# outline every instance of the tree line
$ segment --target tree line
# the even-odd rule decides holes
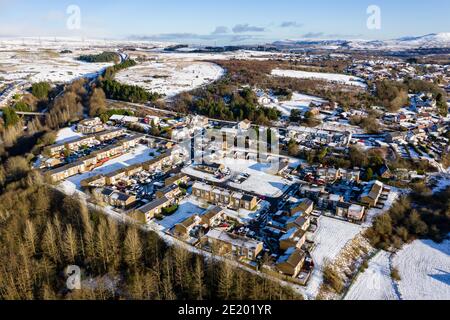
[[[141,87],[133,85],[122,84],[115,80],[103,80],[101,83],[101,87],[104,91],[108,99],[120,100],[121,101],[136,103],[145,103],[149,101],[153,101],[157,100],[160,96],[156,93],[152,93],[147,91]]]
[[[106,51],[99,54],[86,55],[82,55],[78,57],[78,60],[90,63],[98,63],[117,62],[119,59],[119,55],[115,52],[106,52]]]

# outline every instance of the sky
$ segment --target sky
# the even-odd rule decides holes
[[[219,44],[268,43],[276,40],[295,39],[392,39],[407,36],[417,36],[433,33],[450,32],[450,1],[444,0],[273,0],[132,0],[123,1],[109,0],[0,0],[0,37],[70,37],[156,40],[203,44]],[[380,28],[368,28],[367,21],[374,16],[366,12],[370,5],[376,5],[380,10]]]

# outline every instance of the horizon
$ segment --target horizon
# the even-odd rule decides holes
[[[225,3],[209,3],[203,0],[188,3],[179,0],[157,1],[150,3],[140,0],[133,1],[133,4],[114,1],[98,1],[94,3],[83,0],[72,2],[66,0],[57,2],[50,0],[35,3],[25,0],[0,0],[0,38],[33,38],[44,37],[128,40],[169,42],[202,45],[231,45],[260,44],[286,40],[386,40],[450,32],[450,25],[445,13],[450,11],[450,4],[437,0],[430,0],[425,4],[420,1],[388,1],[348,0],[338,4],[330,0],[322,0],[317,3],[282,0],[277,3],[250,0],[243,3],[232,0]]]

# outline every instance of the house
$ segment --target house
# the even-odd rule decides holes
[[[321,195],[326,194],[325,186],[316,186],[307,184],[303,184],[299,186],[299,191],[301,195],[308,198],[309,199],[319,199]]]
[[[126,179],[128,177],[126,168],[123,168],[113,172],[106,174],[106,181],[107,185],[114,185],[121,181]]]
[[[302,269],[306,259],[306,254],[303,250],[292,247],[286,251],[284,255],[279,258],[276,263],[276,266],[280,273],[296,278],[298,276]]]
[[[352,205],[351,205],[348,211],[348,218],[351,220],[357,221],[361,221],[364,217],[365,212],[365,208],[364,207],[359,205],[354,204]]]
[[[203,213],[200,218],[201,218],[201,224],[204,226],[210,227],[221,221],[224,217],[225,216],[224,211],[221,207],[215,206]]]
[[[157,116],[152,116],[148,115],[144,118],[144,122],[147,124],[154,125],[156,126],[160,124],[160,118]]]
[[[406,133],[404,132],[390,132],[386,134],[386,138],[385,138],[388,143],[397,143],[406,139]]]
[[[383,165],[379,170],[378,174],[379,176],[380,177],[384,179],[388,179],[392,178],[393,174],[392,173],[387,165]]]
[[[238,259],[241,258],[252,260],[255,260],[258,255],[263,251],[263,242],[248,238],[243,236],[230,233],[220,230],[216,229],[212,229],[205,236],[207,240],[209,245],[212,249],[217,251],[220,255],[226,255],[230,254]]]
[[[135,201],[136,203],[136,197],[131,195],[128,195],[124,193],[116,191],[110,188],[99,188],[94,190],[94,195],[100,199],[103,202],[107,204],[115,207],[126,208],[133,204]]]
[[[306,232],[302,229],[298,229],[300,228],[293,227],[287,231],[287,233],[282,236],[279,241],[280,249],[280,250],[285,251],[292,247],[295,247],[300,249],[302,247],[306,241]]]
[[[301,199],[301,200],[293,204],[290,208],[290,211],[291,217],[299,212],[303,212],[309,215],[310,214],[311,214],[314,209],[314,203],[312,200],[305,198],[306,199]]]
[[[82,173],[84,173],[86,169],[84,163],[79,161],[78,162],[66,165],[62,167],[51,170],[46,173],[53,183],[57,183],[75,175]]]
[[[180,223],[176,224],[173,232],[175,236],[181,239],[185,239],[189,237],[190,233],[195,227],[200,225],[201,223],[201,218],[197,215],[192,215]]]
[[[247,210],[253,211],[256,207],[258,202],[257,198],[255,196],[247,195],[249,194],[244,194],[240,202],[240,208]]]
[[[124,148],[133,148],[137,146],[145,137],[146,136],[142,134],[138,134],[136,135],[130,136],[123,139],[120,142]]]
[[[336,215],[340,217],[347,217],[348,215],[349,209],[351,206],[351,204],[349,203],[343,202],[339,202],[336,207]]]
[[[164,197],[163,198],[159,198],[135,210],[139,213],[144,215],[146,219],[147,223],[148,222],[153,219],[156,215],[161,214],[163,208],[165,208],[170,207],[173,203],[173,201]]]
[[[96,143],[96,139],[95,136],[91,135],[89,136],[85,136],[70,142],[65,142],[52,145],[45,148],[44,151],[47,155],[53,156],[57,155],[65,150],[73,151],[77,151],[80,147],[92,145]]]
[[[360,183],[360,170],[356,168],[352,170],[349,170],[339,169],[339,178],[345,181]]]
[[[254,196],[237,192],[231,192],[225,189],[214,187],[205,183],[196,182],[192,188],[192,194],[202,200],[212,204],[219,205],[223,205],[228,206],[234,209],[243,209],[252,211],[256,208],[258,203],[258,199]]]
[[[187,184],[190,180],[189,176],[183,173],[180,173],[172,177],[167,178],[165,181],[165,186],[168,186],[174,184],[178,185],[181,184]]]
[[[293,228],[298,228],[304,231],[308,230],[311,224],[311,220],[310,216],[303,213],[304,212],[299,212],[288,220],[286,223],[286,229],[289,230]]]
[[[209,122],[208,118],[203,116],[197,115],[193,116],[189,116],[187,117],[185,122],[189,127],[194,128],[196,127],[203,128],[207,126]]]
[[[337,206],[337,204],[344,201],[344,197],[341,195],[325,193],[320,196],[318,200],[318,206],[322,208],[331,210],[335,210]]]
[[[117,128],[119,129],[110,130],[103,132],[100,133],[95,136],[97,140],[102,142],[118,138],[124,135],[125,135],[126,131],[125,129]]]
[[[109,120],[118,123],[128,124],[133,123],[137,123],[139,122],[139,118],[132,116],[114,115],[112,115]]]
[[[238,125],[238,129],[242,131],[246,131],[250,129],[251,127],[251,123],[250,121],[246,119],[246,120],[241,121]]]
[[[82,188],[97,187],[103,187],[107,185],[106,180],[106,176],[102,175],[98,175],[96,176],[90,177],[90,178],[82,180],[81,183],[80,182]]]
[[[321,179],[328,183],[331,182],[335,182],[339,177],[339,171],[333,168],[322,168],[317,170],[317,176]]]
[[[384,184],[382,182],[378,181],[372,181],[364,187],[362,194],[361,193],[360,199],[362,203],[368,205],[369,207],[373,207],[377,205],[384,188]]]
[[[172,184],[157,191],[156,193],[156,197],[159,198],[165,197],[169,199],[174,199],[181,195],[181,190],[178,185],[174,184]]]
[[[192,194],[197,197],[207,202],[211,202],[212,200],[212,192],[213,188],[212,186],[205,183],[203,183],[195,182],[192,189]]]
[[[91,156],[95,156],[99,161],[102,160],[109,158],[112,158],[123,154],[125,150],[124,151],[124,147],[119,143],[115,143],[117,144],[110,145],[103,149],[96,151],[91,154]]]
[[[77,126],[77,131],[83,134],[96,134],[105,130],[105,128],[101,120],[97,116],[97,118],[82,120]]]

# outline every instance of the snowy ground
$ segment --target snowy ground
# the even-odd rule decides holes
[[[27,80],[31,83],[43,81],[47,81],[55,83],[67,83],[80,77],[94,74],[111,65],[111,63],[88,63],[76,60],[81,54],[85,54],[98,53],[98,51],[80,51],[69,54],[61,54],[57,51],[44,49],[33,51],[0,51],[0,77],[5,81]]]
[[[292,184],[292,182],[285,179],[280,176],[276,176],[266,172],[266,171],[270,169],[270,164],[264,164],[251,160],[234,159],[225,158],[216,162],[220,164],[223,164],[231,170],[231,176],[226,177],[221,180],[216,179],[213,175],[196,170],[192,167],[183,168],[183,173],[193,176],[199,179],[205,180],[216,183],[223,183],[227,181],[229,186],[243,190],[245,192],[255,193],[262,196],[269,197],[280,197]],[[228,181],[232,177],[242,173],[247,173],[251,177],[241,184],[235,183]]]
[[[119,73],[116,78],[120,82],[132,85],[138,85],[152,92],[156,92],[171,97],[185,91],[189,91],[215,81],[224,75],[224,70],[216,64],[206,62],[191,62],[179,60],[170,60],[161,55],[161,61],[149,61],[132,68],[130,68]]]
[[[327,102],[326,101],[318,97],[311,96],[303,94],[297,93],[293,93],[292,99],[289,101],[279,101],[273,98],[267,103],[263,102],[267,99],[260,99],[263,103],[262,103],[265,107],[269,107],[273,108],[274,107],[280,111],[284,115],[290,116],[292,110],[297,109],[300,111],[305,112],[309,110],[309,107],[312,102],[321,103]]]
[[[207,208],[201,208],[201,204],[193,197],[188,197],[180,201],[178,210],[172,215],[165,218],[161,221],[156,221],[154,222],[164,228],[164,230],[169,230],[173,228],[177,224],[182,222],[191,216],[196,214],[200,215],[204,213]]]
[[[77,189],[79,190],[81,186],[81,181],[97,175],[103,174],[107,174],[125,167],[140,163],[153,159],[154,157],[150,155],[154,150],[142,145],[140,145],[132,151],[117,158],[113,159],[102,166],[90,172],[79,175],[74,176],[69,178],[61,184],[63,188],[67,191]]]
[[[61,129],[58,133],[56,138],[55,143],[65,143],[73,141],[83,136],[82,134],[75,131],[75,127],[73,125],[73,127]]]
[[[303,79],[310,79],[323,80],[327,81],[340,83],[342,84],[356,86],[366,88],[367,86],[363,79],[357,77],[340,74],[323,73],[300,71],[275,69],[272,71],[272,75],[276,76],[296,78]]]
[[[393,285],[393,280],[391,279],[390,258],[391,253],[381,251],[370,261],[368,269],[364,273],[360,274],[350,289],[345,298],[345,300],[398,300],[398,298]]]
[[[450,239],[440,244],[435,243],[429,240],[417,240],[405,247],[393,256],[389,253],[383,251],[376,255],[371,261],[367,270],[359,276],[351,288],[346,297],[347,300],[394,300],[398,299],[405,300],[446,300],[450,299]],[[400,274],[401,279],[396,285],[390,278],[391,267],[397,268]]]
[[[333,261],[349,241],[356,237],[362,230],[362,226],[322,216],[319,221],[319,227],[314,236],[315,247],[311,253],[316,266],[311,278],[306,289],[306,295],[310,298],[315,298],[317,295],[323,279],[322,268],[326,260]]]
[[[250,178],[240,184],[229,182],[230,186],[241,189],[241,190],[254,193],[268,197],[280,197],[293,183],[281,177],[273,175],[265,172],[270,169],[270,164],[264,164],[249,160],[239,160],[226,158],[221,160],[218,162],[223,164],[236,174],[246,173],[250,175]]]
[[[399,283],[399,289],[402,299],[407,300],[450,300],[450,239],[440,244],[435,243],[429,240],[425,241],[416,241],[402,249],[394,258],[393,263],[400,273],[401,279]]]

